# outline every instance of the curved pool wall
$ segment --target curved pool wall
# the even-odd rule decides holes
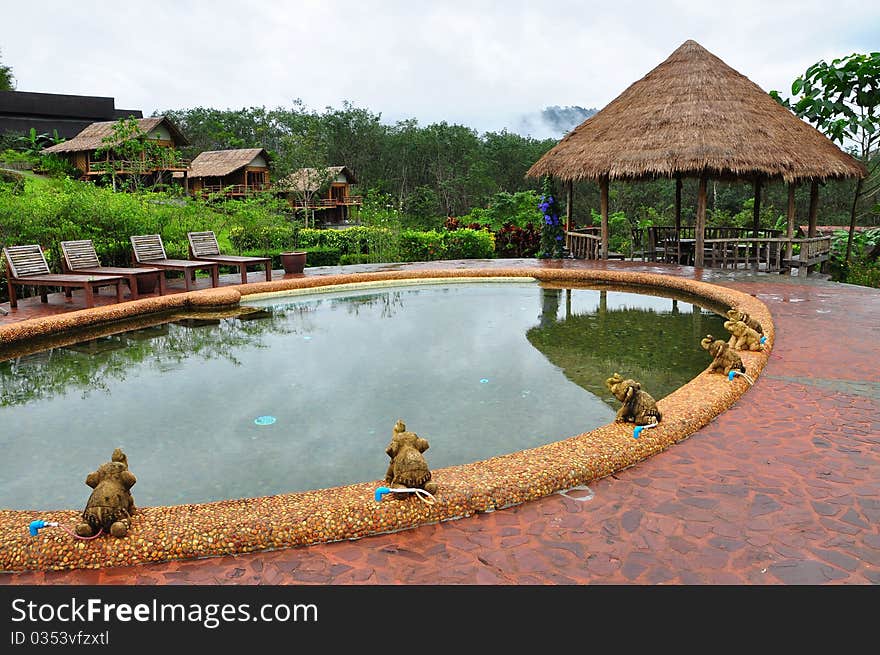
[[[432,470],[439,489],[433,506],[414,498],[374,500],[374,491],[385,483],[377,477],[375,481],[327,489],[209,503],[137,508],[128,536],[122,539],[104,537],[89,541],[75,540],[59,528],[46,528],[30,537],[29,526],[33,520],[54,521],[69,527],[78,521],[82,508],[60,511],[0,510],[0,571],[93,568],[242,553],[350,539],[411,528],[504,508],[595,481],[654,455],[685,439],[737,401],[750,387],[743,378],[703,373],[658,402],[664,418],[659,426],[642,431],[638,439],[633,438],[633,425],[611,424],[546,445],[460,466]],[[0,344],[5,349],[36,350],[32,344],[48,340],[75,340],[75,330],[100,327],[113,330],[112,324],[133,319],[153,322],[157,313],[190,309],[230,308],[258,294],[344,285],[449,278],[532,278],[552,284],[617,285],[682,293],[705,301],[710,306],[738,306],[761,322],[767,339],[763,352],[741,352],[749,377],[757,379],[767,362],[776,335],[769,310],[760,300],[744,293],[703,282],[660,274],[628,271],[500,268],[496,269],[406,270],[306,277],[196,291],[105,306],[0,327]],[[233,403],[236,380],[229,380],[229,400]],[[132,492],[137,503],[137,486]]]

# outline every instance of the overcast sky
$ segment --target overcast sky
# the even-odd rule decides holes
[[[545,1],[295,0],[230,1],[158,0],[136,4],[87,0],[0,0],[0,61],[12,68],[17,90],[115,97],[117,108],[143,110],[145,117],[156,111],[202,107],[224,109],[289,107],[299,97],[309,109],[341,108],[344,100],[380,115],[385,123],[413,117],[422,125],[444,120],[466,125],[480,132],[506,129],[523,132],[523,120],[552,105],[602,108],[633,82],[645,75],[687,39],[696,41],[765,90],[776,89],[789,94],[791,81],[815,61],[880,50],[880,2],[868,0],[729,1],[693,0],[585,2]],[[532,137],[559,136],[531,127]]]

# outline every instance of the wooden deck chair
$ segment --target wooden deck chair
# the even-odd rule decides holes
[[[139,286],[146,287],[151,283],[158,282],[159,295],[165,295],[165,277],[164,270],[153,267],[114,267],[101,265],[99,258],[93,244],[92,240],[77,240],[75,241],[62,241],[60,245],[62,253],[62,266],[66,273],[91,275],[98,274],[119,275],[125,278],[129,288],[131,299],[139,299]],[[156,278],[154,282],[148,278]]]
[[[104,286],[116,286],[116,302],[122,302],[122,287],[123,277],[116,275],[87,275],[53,274],[50,270],[41,246],[37,244],[5,247],[3,251],[7,266],[7,276],[11,309],[17,307],[17,299],[14,286],[34,286],[41,287],[41,302],[48,303],[48,287],[60,287],[68,298],[72,298],[72,289],[81,288],[85,291],[86,306],[90,308],[94,306],[94,295],[97,289]]]
[[[214,231],[201,231],[199,232],[189,232],[188,236],[190,257],[195,259],[213,261],[223,265],[235,266],[240,270],[242,284],[247,284],[247,266],[265,267],[266,281],[272,281],[271,257],[224,255],[220,253],[219,246]]]
[[[133,251],[134,263],[151,267],[180,271],[184,272],[185,287],[187,291],[191,290],[193,276],[196,270],[207,270],[211,271],[212,286],[216,288],[219,284],[219,264],[215,262],[202,260],[191,260],[169,259],[166,255],[162,240],[159,234],[151,235],[130,236]]]

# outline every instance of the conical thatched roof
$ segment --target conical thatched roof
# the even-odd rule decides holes
[[[251,164],[260,155],[266,163],[269,158],[268,152],[262,148],[252,148],[248,149],[239,149],[215,151],[203,151],[191,161],[189,178],[214,177],[223,177]]]
[[[864,177],[866,168],[814,128],[772,99],[769,94],[694,41],[689,39],[653,70],[625,90],[607,106],[569,133],[527,171],[529,178],[549,175],[562,180],[595,180],[607,174],[611,180],[700,175],[704,171],[715,177],[753,178],[757,175],[786,180]]]

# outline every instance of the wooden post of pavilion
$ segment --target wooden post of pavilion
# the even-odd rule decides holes
[[[676,231],[679,231],[681,227],[681,204],[682,184],[682,180],[680,176],[676,176],[675,181],[675,225]]]
[[[682,180],[680,175],[677,175],[675,179],[675,229],[676,251],[676,264],[681,263],[680,232],[681,230],[681,206]]]
[[[755,177],[754,186],[753,224],[753,238],[757,240],[759,236],[760,222],[761,197],[762,187],[762,178],[760,174]],[[758,267],[759,255],[759,244],[755,240],[753,253],[755,269]]]
[[[817,221],[818,199],[818,181],[814,180],[811,182],[809,212],[808,217],[808,237],[811,238],[817,236]]]
[[[818,202],[818,181],[814,179],[811,183],[809,211],[808,218],[808,239],[817,236],[817,224]],[[806,275],[809,275],[811,267],[807,266],[805,271]]]
[[[571,231],[573,193],[573,181],[569,180],[566,184],[566,221],[565,228],[566,232]]]
[[[609,179],[607,175],[600,177],[600,201],[601,223],[601,259],[608,260],[609,236],[608,212],[609,200]]]
[[[707,176],[704,172],[699,179],[699,186],[695,230],[694,263],[695,268],[704,266],[704,242],[706,222],[707,192]]]
[[[790,260],[792,256],[792,240],[794,236],[794,229],[796,217],[795,200],[796,181],[790,181],[788,187],[787,227],[786,233],[787,241],[785,258]]]

